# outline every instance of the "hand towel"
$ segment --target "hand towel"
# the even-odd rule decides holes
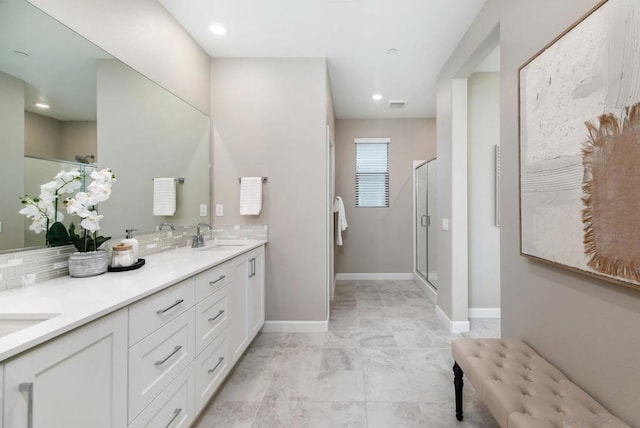
[[[153,216],[174,216],[176,209],[176,183],[174,178],[154,178],[153,183],[154,183]]]
[[[334,202],[334,212],[339,214],[336,216],[338,217],[337,224],[335,229],[336,233],[336,243],[339,247],[343,245],[342,232],[346,230],[348,226],[346,217],[346,213],[343,201],[341,197],[336,196]]]
[[[240,200],[240,215],[259,215],[262,208],[262,177],[241,177]]]

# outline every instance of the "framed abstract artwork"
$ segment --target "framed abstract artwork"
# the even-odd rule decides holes
[[[519,69],[520,198],[520,234],[522,255],[568,268],[640,290],[640,0],[608,0],[600,3],[585,16],[539,52]]]

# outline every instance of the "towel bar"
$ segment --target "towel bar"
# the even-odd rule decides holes
[[[261,177],[263,183],[266,183],[268,181],[268,177]],[[239,177],[238,180],[238,182],[241,182],[242,177]]]
[[[185,178],[181,177],[179,178],[175,178],[175,182],[178,183],[182,184],[185,183]],[[152,181],[156,179],[152,178]]]

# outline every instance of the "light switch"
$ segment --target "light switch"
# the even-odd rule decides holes
[[[208,214],[208,208],[206,204],[201,204],[200,207],[200,216],[202,217],[206,217]]]
[[[444,231],[448,231],[449,229],[449,219],[445,218],[443,218],[442,221],[442,230]]]
[[[223,204],[216,204],[216,216],[218,217],[222,217],[224,214],[223,208]]]

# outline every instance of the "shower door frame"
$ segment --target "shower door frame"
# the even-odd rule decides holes
[[[413,217],[413,277],[415,282],[422,287],[425,292],[430,299],[435,302],[437,298],[437,290],[435,286],[428,281],[428,279],[419,274],[417,270],[417,229],[419,220],[417,216],[417,196],[416,185],[417,169],[436,159],[436,158],[426,160],[414,160],[413,163],[412,177],[413,181],[412,188],[413,194],[412,198],[413,202],[412,219]],[[428,267],[428,252],[427,255],[427,275],[429,270]],[[427,249],[428,247],[428,233],[427,235]],[[427,206],[427,212],[428,210],[428,204]]]

